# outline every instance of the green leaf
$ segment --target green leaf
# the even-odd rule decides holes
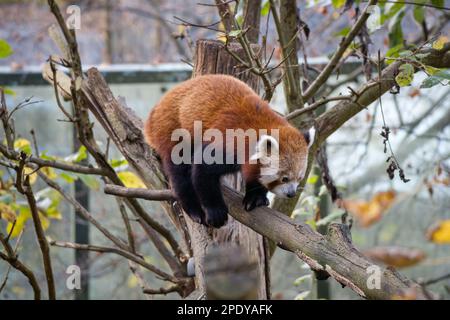
[[[418,59],[423,59],[430,55],[430,52],[426,53],[418,53],[414,56]]]
[[[64,172],[63,172],[59,174],[60,179],[61,178],[68,183],[71,184],[77,180],[79,178],[71,174]]]
[[[125,159],[113,159],[110,161],[110,165],[114,168],[117,168],[122,166],[126,166],[128,165],[128,161]]]
[[[389,57],[398,57],[399,55],[400,50],[404,47],[403,46],[402,44],[398,44],[398,45],[392,47],[386,52],[386,56]]]
[[[381,24],[383,24],[387,21],[394,17],[396,15],[404,8],[405,4],[406,3],[401,2],[397,2],[389,7],[388,11],[384,13],[381,17]]]
[[[16,92],[8,88],[2,87],[0,86],[1,89],[3,90],[4,94],[14,96],[16,96]]]
[[[441,79],[434,76],[429,76],[431,77],[426,78],[422,83],[420,87],[420,88],[424,89],[433,87],[438,84],[440,84],[440,81]]]
[[[439,71],[433,75],[436,77],[447,80],[450,80],[450,69],[446,69]]]
[[[302,276],[298,278],[294,281],[294,285],[297,286],[305,282],[306,281],[308,281],[312,279],[312,278],[311,274],[307,274],[307,275]]]
[[[76,174],[77,178],[78,176],[82,182],[91,189],[95,191],[98,191],[100,188],[100,183],[96,177],[92,175],[78,174]]]
[[[440,7],[444,7],[444,0],[431,0],[431,3],[436,6]]]
[[[68,156],[64,158],[64,161],[71,162],[81,162],[81,161],[86,159],[87,157],[87,151],[85,147],[83,146],[81,146],[77,152]]]
[[[401,24],[404,14],[404,12],[399,13],[401,14],[396,15],[396,16],[393,21],[394,22],[390,25],[389,32],[389,43],[391,47],[398,46],[396,45],[402,44],[403,40],[403,33]]]
[[[293,299],[296,300],[304,300],[310,293],[310,291],[305,291],[300,293]]]
[[[262,5],[261,12],[260,11],[261,16],[267,16],[269,14],[270,8],[270,2],[269,0],[265,0]]]
[[[407,63],[400,66],[398,75],[395,78],[397,84],[401,87],[409,86],[413,80],[414,76],[414,67],[410,64]]]
[[[439,69],[434,68],[434,69],[439,71],[437,71],[433,73],[429,72],[431,67],[427,66],[426,70],[429,74],[433,74],[430,76],[423,81],[420,87],[421,88],[430,88],[434,86],[450,80],[450,69],[439,70]]]
[[[4,39],[0,39],[0,59],[6,58],[14,53],[11,47]]]
[[[47,150],[46,152],[45,150],[41,152],[40,156],[42,159],[52,161],[57,160],[57,157],[52,156],[48,155],[47,154]]]
[[[338,8],[340,8],[345,4],[346,0],[332,0],[332,3],[333,7]]]
[[[305,221],[306,224],[310,226],[313,230],[316,230],[317,228],[316,221],[312,219]]]
[[[422,24],[424,20],[424,7],[420,6],[414,6],[413,14],[414,18],[415,19],[417,23]]]
[[[399,54],[399,57],[403,57],[401,58],[407,57],[412,58],[413,52],[410,50],[403,50],[405,51],[401,51]]]
[[[425,66],[425,71],[427,74],[432,76],[441,71],[441,69],[430,66]]]
[[[319,175],[312,175],[308,178],[307,183],[308,184],[313,184],[317,183],[319,177],[317,176]]]
[[[228,33],[228,36],[231,37],[238,37],[242,32],[242,30],[238,29],[240,30],[233,30]]]
[[[337,37],[340,36],[344,37],[347,36],[351,29],[348,25],[347,27],[345,27],[339,31],[333,34],[333,35]]]

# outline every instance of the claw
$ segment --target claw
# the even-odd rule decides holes
[[[244,208],[246,211],[250,211],[257,207],[263,206],[267,206],[269,205],[269,201],[265,194],[257,193],[249,193],[247,194],[246,194],[243,200]]]

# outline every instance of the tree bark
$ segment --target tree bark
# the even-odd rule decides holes
[[[250,41],[248,42],[257,44],[259,40],[260,23],[261,17],[261,0],[246,0],[244,4],[244,17],[243,28],[245,31],[248,27],[248,32],[246,33],[247,39]]]
[[[238,244],[250,262],[256,264],[259,271],[258,278],[258,286],[257,293],[251,298],[262,299],[267,299],[266,280],[266,270],[265,266],[266,262],[264,243],[262,236],[238,222],[230,216],[227,225],[217,230],[209,230],[205,227],[191,222],[189,218],[187,219],[191,237],[191,243],[195,259],[196,275],[197,287],[204,292],[210,291],[208,288],[208,283],[205,283],[204,257],[210,247],[214,243],[225,247],[231,244]],[[225,50],[225,46],[220,41],[206,40],[199,40],[197,43],[193,77],[208,74],[225,74],[232,75],[245,82],[257,92],[259,91],[259,77],[239,66],[237,61]],[[239,191],[241,185],[239,177],[227,178],[226,184]],[[239,56],[244,58],[244,51],[240,45],[236,43],[231,43],[228,48]],[[258,46],[255,45],[255,52]]]

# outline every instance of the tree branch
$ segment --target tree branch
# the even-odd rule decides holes
[[[337,50],[333,55],[330,60],[325,67],[317,77],[311,84],[305,92],[303,97],[304,101],[308,101],[320,88],[327,80],[338,64],[344,53],[354,39],[356,37],[367,20],[370,14],[368,11],[369,8],[377,3],[377,0],[370,0],[358,19],[349,32],[348,35],[343,38]]]
[[[26,265],[19,260],[17,255],[11,246],[6,238],[0,232],[0,241],[6,250],[6,254],[0,252],[0,258],[4,260],[8,263],[14,268],[23,274],[28,280],[33,290],[35,300],[41,300],[41,290],[36,278],[32,270]]]
[[[130,189],[119,186],[113,185],[105,185],[104,190],[106,194],[114,195],[122,197],[131,198],[139,198],[147,200],[156,201],[172,201],[176,200],[171,191],[169,190],[150,190],[142,188],[136,188]]]
[[[33,223],[41,252],[44,266],[48,289],[48,297],[51,301],[56,299],[56,292],[53,272],[50,254],[50,250],[46,239],[45,234],[39,215],[35,198],[29,182],[29,176],[27,176],[24,182],[23,187],[17,189],[19,190],[22,189],[22,193],[26,196],[30,209]],[[24,173],[18,170],[16,174],[21,175]]]
[[[85,244],[80,244],[68,242],[62,242],[53,240],[48,243],[53,246],[83,250],[98,252],[103,253],[113,253],[119,255],[140,265],[166,280],[173,283],[178,283],[182,282],[182,279],[177,278],[163,271],[151,264],[147,262],[143,259],[133,254],[128,251],[117,248],[111,247],[107,247]]]
[[[309,226],[302,224],[296,224],[288,217],[272,209],[263,207],[247,212],[242,209],[242,195],[224,185],[223,191],[230,210],[230,215],[237,220],[262,235],[268,238],[284,249],[294,252],[314,270],[327,273],[344,286],[348,286],[362,297],[374,299],[390,299],[397,295],[401,295],[409,289],[414,288],[417,292],[418,298],[424,298],[420,286],[402,277],[394,270],[378,266],[382,273],[380,290],[368,289],[367,282],[370,275],[366,268],[376,265],[360,253],[351,243],[349,230],[345,225],[331,224],[326,237],[312,230]],[[153,191],[147,190],[148,194],[139,188],[137,193],[132,189],[118,187],[113,189],[116,193],[131,196],[141,196],[145,199],[152,196]],[[160,190],[165,193],[170,194],[171,190]]]

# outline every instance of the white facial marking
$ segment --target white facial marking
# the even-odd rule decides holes
[[[292,181],[287,183],[281,184],[277,186],[271,190],[270,191],[276,195],[283,198],[289,198],[288,194],[289,195],[291,195],[296,194],[299,183],[295,181]]]
[[[250,160],[254,161],[260,159],[264,159],[268,158],[268,143],[270,143],[271,148],[271,152],[272,154],[276,154],[279,149],[279,145],[277,140],[273,137],[269,135],[262,135],[259,140],[255,148],[255,152],[250,158]]]
[[[314,142],[316,131],[314,127],[311,127],[308,132],[309,132],[309,139],[308,148],[310,148]]]

